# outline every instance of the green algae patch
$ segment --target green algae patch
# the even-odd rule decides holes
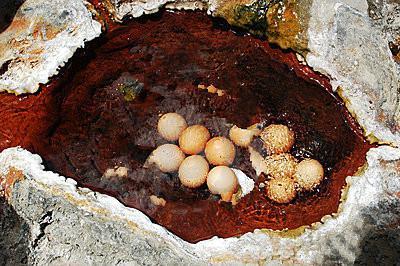
[[[270,42],[278,45],[284,49],[292,49],[298,52],[302,53],[306,51],[308,42],[307,35],[309,16],[308,10],[311,5],[311,0],[305,0],[301,1],[295,0],[286,0],[282,1],[276,1],[269,6],[267,13],[267,30],[266,34]]]
[[[307,51],[307,43],[308,45],[307,33],[309,18],[309,10],[312,0],[278,0],[272,1],[264,0],[252,1],[240,0],[238,1],[221,1],[214,15],[226,19],[228,23],[233,26],[241,28],[259,37],[267,37],[269,42],[274,43],[285,49],[292,49],[303,54]]]
[[[257,1],[252,4],[248,5],[240,5],[234,8],[233,15],[233,20],[234,26],[242,27],[247,30],[251,33],[257,36],[265,36],[267,29],[266,16],[268,8],[270,1]]]

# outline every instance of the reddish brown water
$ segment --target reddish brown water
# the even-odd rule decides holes
[[[257,228],[292,229],[319,221],[323,216],[337,211],[341,190],[345,184],[345,177],[354,173],[365,162],[365,153],[371,147],[363,139],[359,130],[336,96],[332,94],[327,79],[298,63],[294,54],[270,47],[264,42],[248,36],[239,36],[226,28],[225,24],[214,21],[201,13],[164,13],[159,15],[115,27],[99,41],[92,42],[86,50],[79,52],[57,78],[35,95],[19,97],[0,93],[0,112],[2,119],[0,129],[0,149],[19,145],[42,156],[48,169],[76,179],[79,184],[114,196],[127,205],[141,210],[154,220],[187,241],[194,242],[214,236],[226,237],[237,236]],[[256,189],[234,206],[228,203],[219,203],[217,198],[209,194],[205,186],[195,190],[188,189],[181,186],[176,174],[165,174],[153,169],[145,169],[141,166],[151,151],[164,141],[157,135],[156,126],[159,113],[178,112],[185,116],[189,124],[200,123],[206,125],[213,135],[226,135],[231,124],[246,127],[256,122],[281,123],[289,125],[296,132],[296,142],[291,152],[297,158],[311,157],[321,161],[326,170],[326,178],[317,191],[299,196],[290,204],[276,204],[266,198],[262,189]],[[127,101],[118,84],[131,82],[136,79],[143,84],[143,91],[135,100]],[[234,167],[241,169],[259,183],[263,177],[258,180],[249,164],[247,150],[238,149]],[[115,166],[128,166],[128,177],[103,178],[104,171]],[[227,92],[222,98],[197,89],[198,84],[213,84]],[[168,202],[164,207],[153,205],[149,199],[150,194],[162,197]]]

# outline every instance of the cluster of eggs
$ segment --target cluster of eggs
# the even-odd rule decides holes
[[[317,160],[311,159],[305,159],[299,162],[288,152],[293,146],[295,139],[293,131],[284,125],[280,125],[272,124],[267,127],[261,132],[260,137],[269,155],[262,160],[261,171],[270,177],[266,185],[266,192],[268,197],[272,200],[279,203],[287,203],[294,199],[298,191],[310,191],[316,188],[324,178],[324,170],[322,166]]]
[[[172,144],[165,144],[158,147],[154,150],[149,158],[148,162],[153,163],[163,172],[177,172],[181,183],[185,186],[191,188],[198,188],[206,182],[209,190],[213,194],[219,194],[223,201],[230,201],[238,186],[238,180],[233,170],[227,166],[233,163],[235,156],[235,149],[234,145],[229,139],[219,136],[211,138],[208,128],[201,125],[196,125],[188,126],[186,120],[180,115],[176,113],[168,113],[161,116],[158,122],[157,129],[159,134],[166,140],[172,142],[178,141],[178,145]],[[205,157],[199,155],[204,151]],[[215,166],[210,170],[210,164]]]
[[[188,126],[186,120],[180,115],[176,113],[168,113],[161,116],[157,124],[158,133],[166,140],[172,142],[178,141],[178,145],[172,144],[165,144],[156,148],[149,158],[149,162],[155,164],[162,172],[178,172],[179,178],[183,185],[190,188],[198,188],[206,182],[211,193],[220,195],[223,201],[231,201],[238,187],[238,180],[234,172],[229,166],[233,163],[236,153],[234,144],[238,146],[248,148],[250,153],[250,159],[257,174],[264,173],[270,178],[265,185],[268,198],[279,203],[288,203],[296,197],[298,191],[311,191],[319,185],[324,176],[324,169],[318,161],[313,159],[305,159],[299,162],[292,155],[288,153],[295,141],[294,132],[285,125],[271,124],[262,130],[255,125],[245,129],[234,126],[230,129],[229,135],[230,139],[220,136],[212,138],[207,128],[201,125]],[[268,154],[264,159],[251,145],[254,137],[260,137]],[[205,158],[201,155],[204,150]],[[214,166],[210,171],[210,165]]]

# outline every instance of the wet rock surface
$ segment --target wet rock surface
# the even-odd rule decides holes
[[[299,52],[305,52],[307,49],[307,30],[308,26],[309,10],[312,1],[308,0],[298,1],[293,0],[273,1],[209,1],[209,5],[208,12],[214,16],[226,19],[230,24],[244,29],[257,36],[267,38],[269,42],[277,44],[284,49],[292,49]]]

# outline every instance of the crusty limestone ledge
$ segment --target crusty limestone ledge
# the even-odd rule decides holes
[[[8,91],[17,94],[37,92],[40,83],[44,84],[47,83],[50,77],[58,73],[58,69],[70,58],[79,47],[83,47],[85,42],[93,39],[101,34],[101,24],[92,19],[92,15],[87,8],[85,0],[54,0],[50,1],[46,0],[26,0],[17,12],[12,23],[4,32],[0,33],[0,91]]]
[[[202,10],[207,8],[207,4],[208,0],[144,0],[103,0],[102,2],[112,16],[116,21],[121,21],[127,17],[132,17],[136,18],[146,14],[150,14],[158,12],[160,8],[164,7],[169,9],[188,10]]]
[[[389,49],[388,38],[383,29],[389,26],[383,23],[395,19],[396,13],[389,14],[386,21],[373,21],[368,14],[368,1],[352,0],[333,0],[319,1],[314,0],[310,12],[308,35],[309,40],[308,45],[310,51],[306,56],[307,63],[315,69],[329,76],[333,87],[345,101],[348,108],[356,118],[365,131],[365,135],[374,141],[390,143],[400,146],[400,72]],[[385,7],[388,3],[382,3]]]
[[[339,214],[334,217],[325,217],[322,223],[314,225],[312,229],[302,229],[281,233],[262,230],[246,234],[241,237],[224,239],[215,238],[194,244],[189,244],[170,233],[162,227],[152,223],[144,214],[137,210],[125,207],[114,198],[82,188],[78,188],[75,181],[44,170],[40,157],[20,148],[11,148],[0,153],[0,183],[8,185],[7,201],[22,220],[26,222],[26,231],[28,255],[28,263],[38,265],[49,265],[71,264],[78,265],[93,264],[188,265],[205,265],[213,263],[232,264],[268,264],[276,262],[305,264],[342,263],[348,264],[354,262],[361,251],[361,241],[375,230],[395,229],[400,218],[400,149],[384,146],[370,150],[367,156],[368,162],[361,175],[347,178],[350,186]]]

